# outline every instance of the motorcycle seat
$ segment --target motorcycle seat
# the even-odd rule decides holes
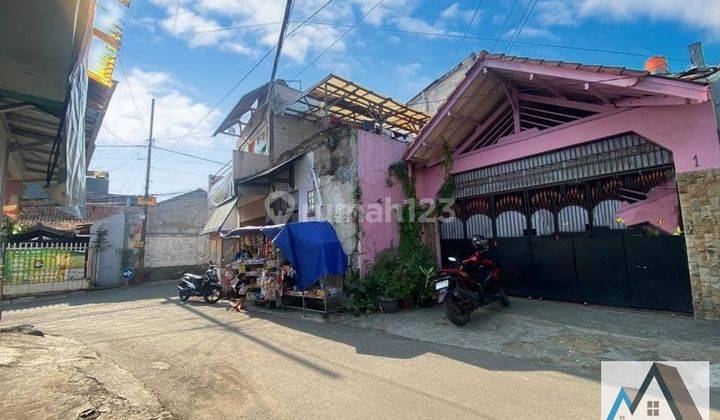
[[[190,273],[185,273],[184,276],[190,279],[194,280],[198,280],[203,278],[203,276]]]

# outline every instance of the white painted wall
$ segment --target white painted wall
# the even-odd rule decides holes
[[[121,269],[122,251],[124,243],[125,227],[125,214],[121,213],[100,220],[94,223],[91,227],[90,231],[91,237],[90,244],[90,248],[94,250],[97,249],[97,235],[100,230],[107,230],[103,243],[99,253],[94,253],[96,260],[88,262],[95,265],[89,268],[89,272],[94,273],[96,286],[102,287],[123,285],[124,283],[120,275]]]

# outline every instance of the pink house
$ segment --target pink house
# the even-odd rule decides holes
[[[403,155],[417,178],[418,196],[434,198],[447,178],[454,179],[455,216],[438,222],[438,255],[465,250],[469,238],[479,233],[494,239],[509,289],[516,295],[692,313],[697,317],[720,318],[720,264],[717,253],[720,246],[720,146],[715,105],[712,98],[712,81],[717,79],[718,68],[694,68],[682,74],[669,74],[664,67],[648,71],[480,53],[463,79]],[[453,167],[448,175],[441,165],[444,147],[452,151]],[[632,205],[634,220],[625,222],[618,214]]]

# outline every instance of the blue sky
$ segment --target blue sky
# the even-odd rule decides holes
[[[350,79],[376,91],[404,102],[471,52],[485,49],[530,57],[642,68],[646,56],[657,54],[669,56],[671,70],[678,71],[688,67],[687,44],[702,40],[707,62],[720,62],[720,0],[483,0],[473,21],[478,1],[378,0],[333,0],[325,9],[286,40],[277,78],[292,79],[366,13],[361,22],[290,84],[307,88],[331,72]],[[97,141],[99,145],[143,144],[148,135],[150,97],[157,97],[154,135],[158,145],[222,162],[230,160],[233,143],[230,139],[208,137],[216,126],[241,95],[267,81],[271,75],[272,54],[222,102],[218,103],[276,41],[286,0],[134,0],[130,9],[119,9],[125,33],[114,78],[119,81]],[[157,150],[153,157],[151,192],[166,198],[172,193],[207,187],[207,175],[215,172],[222,166]],[[98,147],[90,168],[110,171],[111,193],[142,194],[146,150],[138,148]],[[295,0],[290,30],[328,1],[324,0]],[[567,47],[620,51],[636,55],[604,53],[573,49]],[[423,36],[399,31],[426,32],[445,36]],[[99,4],[106,8],[114,0],[100,0]],[[519,22],[531,11],[524,26]],[[468,38],[460,42],[467,29]]]

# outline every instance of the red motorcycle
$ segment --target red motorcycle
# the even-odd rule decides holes
[[[487,239],[480,235],[472,237],[472,241],[475,251],[469,258],[462,260],[458,267],[439,270],[436,282],[436,289],[438,293],[438,302],[443,304],[446,315],[450,321],[459,326],[466,325],[469,321],[471,313],[479,307],[498,301],[505,307],[509,306],[510,302],[502,287],[501,271],[496,262],[489,258],[482,256],[489,251],[489,245]],[[453,263],[457,262],[457,257],[451,257],[447,259]]]

